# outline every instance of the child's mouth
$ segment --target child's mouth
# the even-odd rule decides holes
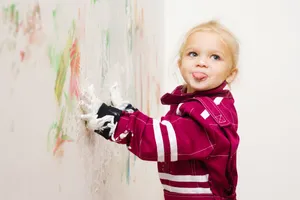
[[[204,80],[208,77],[207,74],[200,72],[193,72],[192,74],[193,78],[194,78],[199,81],[203,81]]]

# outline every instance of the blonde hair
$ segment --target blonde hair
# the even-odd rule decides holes
[[[183,55],[186,44],[187,41],[190,36],[191,35],[196,32],[210,32],[217,33],[228,48],[230,52],[232,61],[232,69],[238,68],[237,67],[238,60],[239,54],[239,44],[237,38],[224,26],[217,21],[216,20],[213,20],[206,22],[198,25],[192,28],[187,32],[185,36],[184,41],[181,46],[179,52],[179,59],[181,60]]]

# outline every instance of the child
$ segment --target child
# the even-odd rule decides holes
[[[185,40],[180,49],[178,64],[181,74],[187,84],[179,86],[171,93],[164,94],[161,99],[162,104],[170,106],[170,110],[160,121],[150,118],[135,108],[129,103],[123,102],[116,86],[112,88],[111,93],[112,105],[107,105],[94,95],[92,87],[82,95],[81,106],[85,114],[81,118],[87,122],[87,127],[109,140],[121,144],[125,144],[132,153],[144,160],[157,162],[159,177],[164,189],[165,200],[236,200],[237,171],[236,166],[236,153],[239,142],[239,137],[237,133],[238,120],[233,97],[228,88],[228,84],[233,81],[237,73],[237,65],[239,46],[233,35],[224,27],[216,21],[209,21],[193,28],[186,35]]]

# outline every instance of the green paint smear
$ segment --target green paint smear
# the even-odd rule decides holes
[[[16,4],[12,4],[10,5],[2,8],[4,13],[4,16],[3,14],[4,19],[15,25],[15,30],[16,32],[19,25],[19,10],[18,12]]]
[[[13,16],[16,8],[16,5],[15,4],[11,4],[10,9],[11,16],[12,14]]]
[[[59,67],[58,68],[56,80],[55,85],[55,92],[57,100],[60,106],[61,100],[61,98],[64,86],[66,80],[67,70],[69,66],[70,58],[70,49],[72,46],[73,38],[74,34],[74,30],[69,30],[69,37],[66,44],[65,48],[62,53],[60,57]],[[73,24],[73,29],[74,29],[74,22]]]
[[[50,45],[48,48],[48,55],[50,62],[51,66],[54,68],[56,73],[58,72],[59,65],[61,57],[61,55],[58,55],[60,54],[56,52],[55,46]]]
[[[19,24],[19,11],[16,11],[15,14],[16,15],[15,18],[15,23],[17,27]]]
[[[57,33],[58,28],[57,25],[56,16],[57,18],[57,11],[55,8],[52,12],[53,19],[54,23],[54,29]],[[57,37],[59,36],[57,35],[56,35]]]
[[[54,144],[55,145],[58,138],[61,132],[62,135],[61,138],[63,139],[61,140],[66,140],[73,141],[73,139],[69,136],[68,135],[63,133],[63,128],[64,120],[66,111],[67,110],[63,107],[61,111],[60,116],[59,122],[53,122],[50,126],[49,131],[48,129],[47,145],[47,149],[49,152],[51,147],[52,149]],[[54,129],[56,133],[51,144],[51,134]]]
[[[61,98],[63,90],[63,89],[66,79],[67,70],[68,66],[68,59],[67,61],[65,57],[66,52],[65,52],[61,54],[59,66],[57,73],[55,84],[55,93],[59,106],[61,102]]]
[[[55,139],[59,139],[58,138],[61,132],[62,134],[62,140],[74,140],[66,134],[62,133],[64,132],[63,129],[64,120],[66,111],[66,109],[64,106],[61,111],[59,123],[57,127],[56,132]]]
[[[63,125],[64,121],[65,113],[65,108],[63,107],[61,111],[59,122],[58,126],[57,127],[56,132],[55,139],[57,139],[59,135],[62,130]]]
[[[55,8],[52,12],[53,19],[54,18],[56,18],[57,14],[57,10]]]
[[[73,106],[74,98],[70,98],[70,97],[65,91],[64,93],[65,99],[66,101],[66,105],[69,112],[72,112],[73,110]]]
[[[70,37],[72,37],[73,38],[75,34],[76,24],[75,20],[73,18],[72,23],[72,25],[70,30],[69,31]]]
[[[65,134],[63,136],[62,134],[62,139],[63,141],[68,140],[69,141],[73,141],[73,139],[69,136]]]
[[[3,11],[6,15],[9,11],[9,8],[7,7],[3,7]]]

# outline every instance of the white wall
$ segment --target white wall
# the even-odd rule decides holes
[[[299,59],[300,45],[300,26],[299,19],[300,1],[292,0],[259,0],[246,1],[232,0],[213,0],[209,1],[197,0],[165,0],[165,20],[166,28],[165,33],[166,43],[166,71],[169,75],[165,82],[165,90],[171,90],[176,85],[170,74],[175,67],[172,61],[179,47],[179,39],[188,28],[200,22],[211,19],[218,19],[229,28],[238,36],[241,45],[240,68],[240,74],[233,87],[233,93],[236,99],[236,106],[238,110],[240,122],[239,133],[241,137],[238,166],[239,172],[238,199],[245,200],[266,200],[299,199],[298,191],[299,185],[298,181],[300,177],[299,135],[300,131],[299,123],[300,117],[300,77]]]
[[[0,6],[0,121],[0,200],[54,200],[108,200],[131,199],[158,200],[163,199],[155,162],[146,162],[136,159],[128,151],[126,147],[108,141],[96,134],[87,132],[83,123],[79,118],[81,111],[78,106],[79,100],[73,89],[79,90],[87,84],[86,79],[95,85],[96,93],[105,102],[109,97],[109,88],[112,82],[119,81],[124,97],[141,110],[156,117],[160,111],[158,102],[148,100],[152,98],[159,99],[162,73],[158,69],[164,59],[163,54],[163,2],[159,0],[85,0],[2,0]],[[60,134],[68,135],[74,141],[60,143],[65,137]],[[77,79],[79,84],[75,85]]]

